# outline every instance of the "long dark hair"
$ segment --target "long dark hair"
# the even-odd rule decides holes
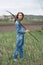
[[[21,14],[22,14],[22,19],[20,20],[23,20],[24,16],[25,15],[21,12],[18,12],[16,16],[15,15],[15,20],[14,20],[15,22],[18,18],[18,15]]]

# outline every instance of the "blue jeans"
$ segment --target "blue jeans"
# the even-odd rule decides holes
[[[24,42],[24,37],[19,38],[21,39],[18,38],[15,51],[14,54],[14,59],[17,59],[18,57],[18,51],[20,54],[20,58],[23,58],[24,56],[23,50]]]

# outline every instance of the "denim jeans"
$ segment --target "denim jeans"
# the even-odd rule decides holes
[[[19,37],[17,40],[16,48],[14,54],[14,59],[17,59],[18,57],[18,51],[20,54],[20,58],[23,58],[24,56],[23,48],[24,44],[24,37]]]

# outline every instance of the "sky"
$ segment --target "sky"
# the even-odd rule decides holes
[[[21,11],[22,12],[25,14],[30,15],[43,15],[43,0],[0,0],[0,15],[9,15],[9,13],[5,11],[7,10],[15,14],[16,14]],[[41,5],[40,6],[40,4],[41,4]]]

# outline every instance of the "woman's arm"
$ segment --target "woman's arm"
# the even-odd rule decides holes
[[[19,23],[17,23],[16,26],[16,31],[19,33],[21,33],[23,34],[27,31],[21,27]]]

